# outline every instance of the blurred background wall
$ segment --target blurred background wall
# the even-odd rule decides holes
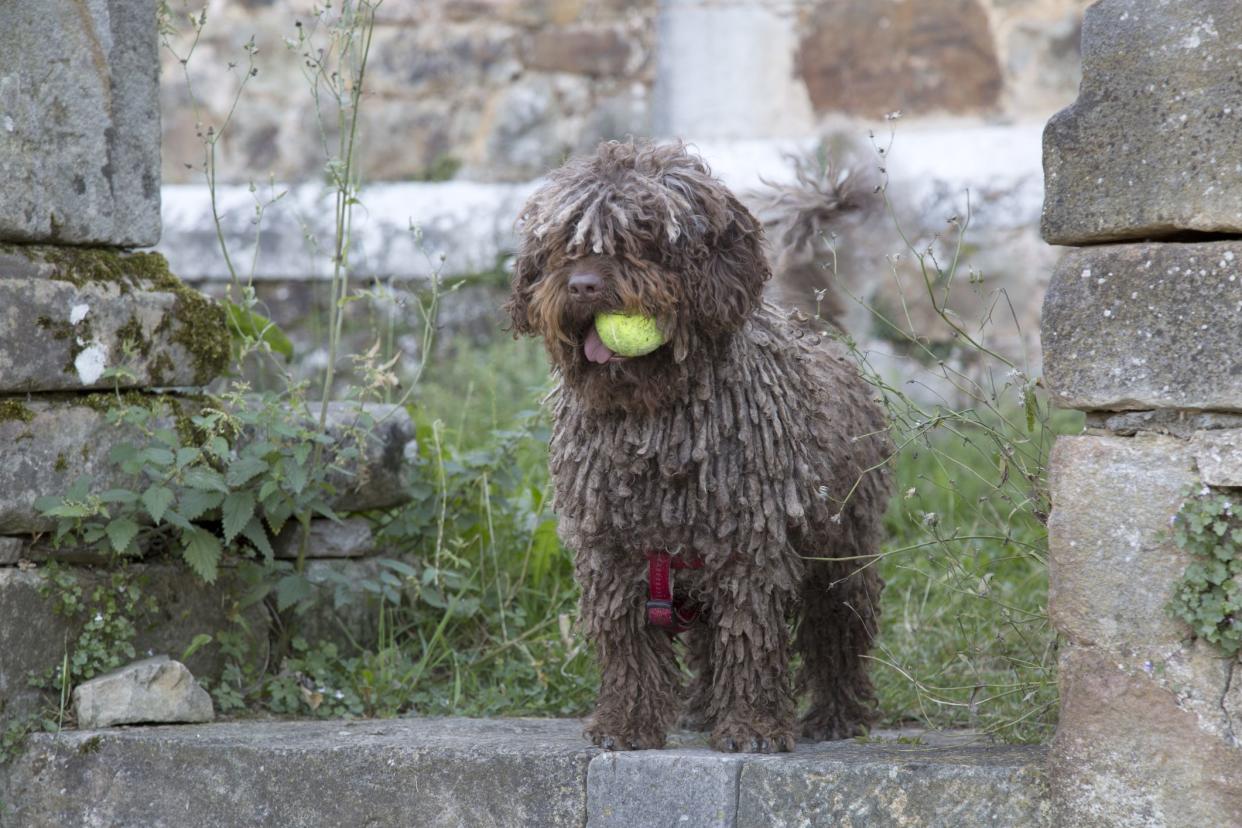
[[[677,137],[692,142],[720,176],[752,203],[761,202],[765,182],[790,180],[790,157],[823,146],[868,173],[888,175],[891,211],[917,246],[935,246],[954,233],[950,218],[972,215],[962,267],[973,288],[954,297],[954,311],[967,320],[990,316],[999,346],[1033,357],[1040,299],[1058,252],[1040,242],[1036,229],[1043,192],[1039,134],[1047,117],[1073,100],[1080,77],[1079,32],[1086,0],[387,0],[380,6],[361,114],[361,168],[368,185],[355,229],[354,265],[359,275],[411,286],[434,271],[473,280],[445,309],[447,323],[482,336],[494,331],[515,214],[539,177],[572,153],[590,150],[599,140],[633,136]],[[220,124],[230,110],[252,35],[258,72],[244,92],[219,150],[218,203],[224,231],[264,286],[274,317],[288,325],[305,317],[318,300],[314,283],[329,262],[306,238],[328,233],[320,129],[297,51],[286,45],[300,26],[314,26],[314,4],[305,0],[210,0],[207,25],[186,68],[166,50],[163,69],[164,250],[181,276],[210,288],[225,276],[201,169],[203,124]],[[933,310],[918,303],[923,284],[889,217],[879,215],[841,232],[839,277],[850,291],[881,308],[912,315],[909,326],[934,340],[946,332]],[[890,333],[857,307],[848,317],[855,334],[881,340]],[[813,284],[775,285],[777,297],[792,304],[813,305]],[[288,193],[266,209],[258,237],[252,181],[259,196]],[[183,55],[192,35],[183,26],[169,41]],[[187,73],[201,108],[191,105]]]

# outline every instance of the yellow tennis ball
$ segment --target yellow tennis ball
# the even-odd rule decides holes
[[[628,357],[642,356],[655,350],[667,341],[654,319],[646,316],[611,312],[597,314],[595,318],[595,329],[604,345],[616,354]]]

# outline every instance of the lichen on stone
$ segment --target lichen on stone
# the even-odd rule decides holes
[[[25,423],[29,423],[34,419],[35,415],[33,411],[21,402],[11,399],[0,400],[0,422],[17,421]]]

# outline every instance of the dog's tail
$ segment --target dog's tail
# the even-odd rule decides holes
[[[858,167],[836,161],[822,147],[813,153],[801,156],[786,156],[793,169],[793,179],[785,184],[761,179],[767,190],[756,194],[757,210],[765,226],[774,278],[787,290],[818,297],[822,317],[835,322],[844,311],[844,304],[835,291],[837,233],[847,223],[864,218],[875,210],[881,202],[870,176]]]

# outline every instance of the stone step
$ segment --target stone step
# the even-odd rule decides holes
[[[320,722],[240,722],[205,725],[145,727],[32,736],[25,754],[0,770],[0,826],[124,825],[439,826],[780,826],[784,825],[919,826],[1046,826],[1043,748],[969,745],[957,739],[927,737],[927,746],[886,741],[801,744],[793,755],[722,755],[701,747],[701,737],[682,736],[667,750],[612,754],[592,748],[580,737],[581,724],[573,720],[499,719],[406,719]]]

